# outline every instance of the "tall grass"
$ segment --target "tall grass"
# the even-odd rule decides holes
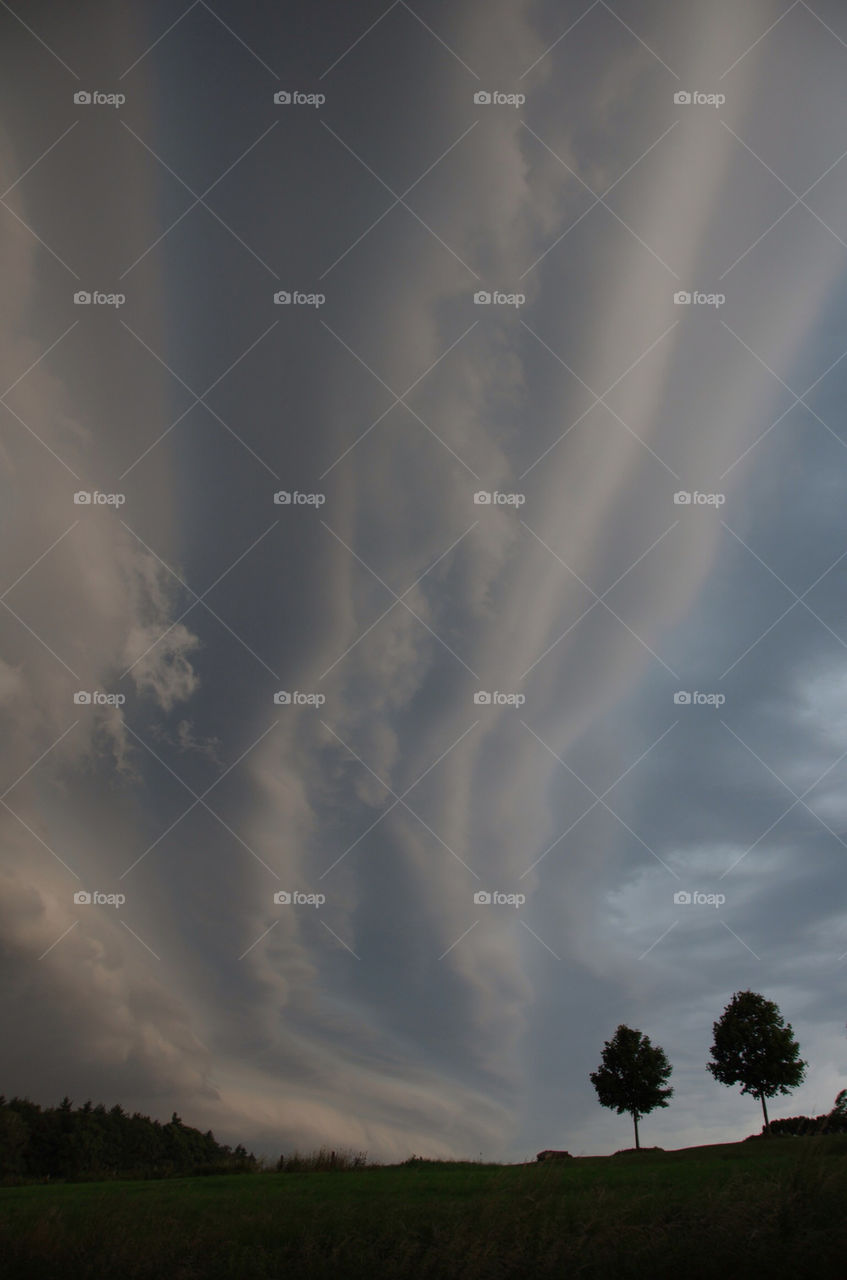
[[[20,1187],[0,1191],[0,1252],[3,1280],[97,1280],[118,1275],[123,1280],[300,1280],[503,1280],[515,1276],[583,1280],[759,1280],[842,1280],[847,1270],[847,1140],[823,1137],[720,1147],[677,1153],[650,1152],[644,1160],[589,1158],[540,1165],[492,1166],[469,1162],[418,1161],[391,1167],[369,1165],[363,1152],[328,1150],[287,1156],[281,1174],[143,1182]],[[322,1172],[369,1169],[367,1178],[326,1178]]]
[[[367,1153],[344,1148],[332,1149],[323,1147],[308,1154],[302,1154],[296,1151],[289,1156],[281,1155],[275,1167],[275,1172],[306,1172],[351,1171],[379,1167],[374,1164],[368,1164]]]

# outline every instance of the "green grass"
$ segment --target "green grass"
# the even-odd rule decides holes
[[[349,1171],[242,1175],[158,1181],[39,1185],[0,1189],[0,1270],[5,1280],[119,1277],[129,1280],[283,1280],[356,1280],[375,1277],[441,1280],[512,1277],[627,1277],[657,1280],[727,1280],[731,1277],[843,1277],[847,1272],[847,1137],[783,1139],[528,1166],[430,1163]]]

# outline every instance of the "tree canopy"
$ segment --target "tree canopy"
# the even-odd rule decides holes
[[[105,1178],[118,1176],[161,1177],[199,1173],[246,1171],[257,1166],[255,1158],[240,1146],[234,1151],[217,1143],[211,1131],[204,1133],[183,1124],[176,1112],[167,1125],[137,1113],[130,1115],[118,1104],[107,1111],[105,1105],[88,1102],[75,1110],[68,1096],[56,1107],[43,1107],[25,1098],[0,1099],[0,1177],[25,1179],[46,1177],[65,1179]]]
[[[629,1113],[634,1122],[636,1149],[640,1148],[638,1120],[657,1107],[666,1107],[674,1090],[665,1086],[673,1070],[662,1048],[653,1045],[647,1036],[622,1024],[617,1029],[612,1039],[606,1043],[602,1052],[600,1068],[589,1075],[602,1106],[616,1110],[618,1114]]]
[[[807,1064],[799,1056],[799,1043],[794,1039],[791,1025],[785,1023],[778,1006],[757,993],[748,990],[735,993],[720,1019],[713,1026],[714,1041],[707,1069],[717,1081],[728,1086],[740,1085],[742,1094],[750,1094],[761,1100],[766,1132],[770,1129],[766,1101],[779,1093],[786,1094],[803,1081]]]

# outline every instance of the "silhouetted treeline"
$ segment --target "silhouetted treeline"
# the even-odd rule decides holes
[[[140,1177],[161,1177],[254,1171],[258,1161],[240,1145],[234,1150],[216,1141],[211,1130],[205,1133],[184,1124],[175,1112],[167,1125],[139,1113],[127,1114],[119,1104],[108,1110],[101,1104],[94,1106],[90,1100],[76,1110],[67,1096],[58,1107],[43,1107],[27,1099],[0,1097],[0,1178],[7,1180],[50,1178],[73,1180],[100,1179],[125,1176]]]
[[[835,1112],[814,1117],[801,1116],[778,1119],[770,1122],[771,1133],[796,1136],[805,1136],[817,1134],[847,1133],[847,1116],[839,1112]]]

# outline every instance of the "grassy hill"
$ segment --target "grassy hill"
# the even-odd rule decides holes
[[[728,1280],[732,1277],[843,1277],[847,1271],[847,1136],[776,1138],[669,1152],[649,1151],[536,1165],[423,1162],[342,1172],[263,1173],[168,1180],[23,1186],[0,1189],[0,1255],[4,1280],[119,1276],[128,1280],[259,1280],[338,1280],[378,1277],[443,1280],[506,1277],[649,1277],[653,1280]]]

